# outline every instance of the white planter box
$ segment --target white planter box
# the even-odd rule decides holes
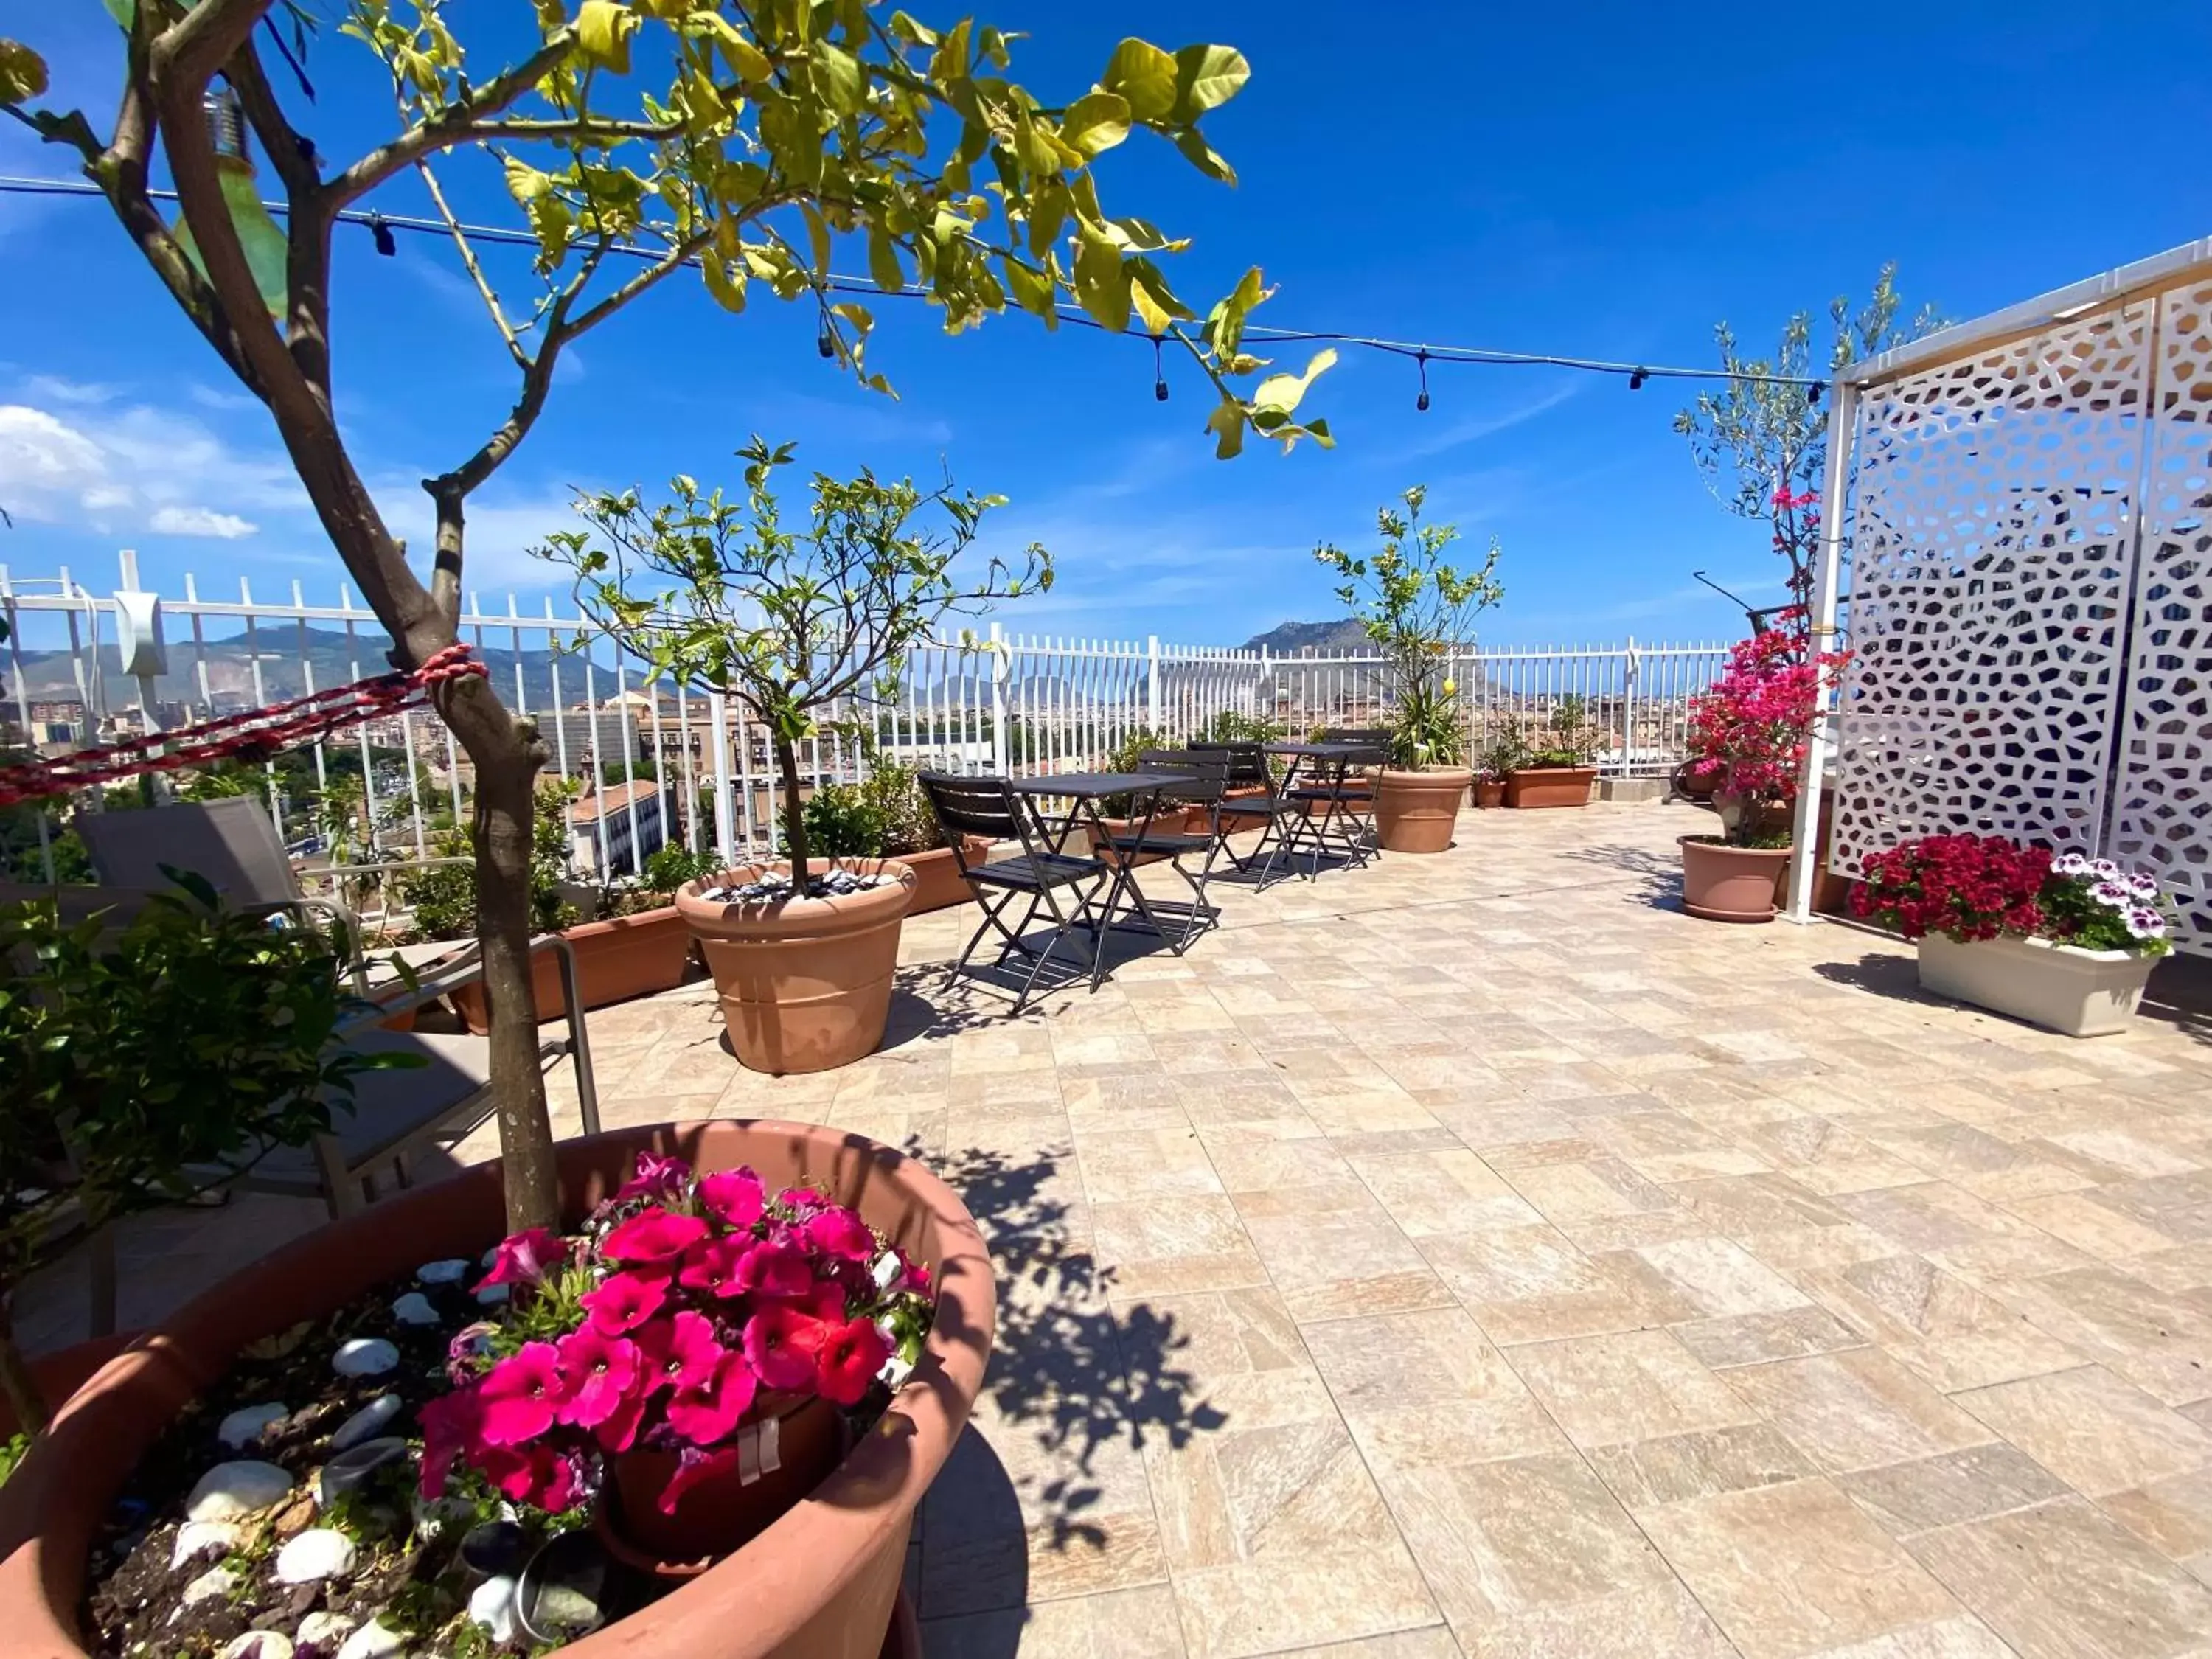
[[[1922,988],[1937,995],[1965,1001],[2078,1038],[2114,1034],[2124,1030],[2136,1011],[2154,958],[2118,951],[2090,951],[2045,940],[2009,938],[1963,944],[1936,934],[1919,940],[1918,975]]]

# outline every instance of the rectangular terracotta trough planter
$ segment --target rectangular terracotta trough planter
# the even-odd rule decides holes
[[[1587,806],[1598,769],[1594,766],[1516,769],[1506,775],[1504,804],[1506,807],[1523,809]]]
[[[690,934],[678,910],[672,905],[636,915],[578,924],[562,933],[574,951],[579,986],[587,1010],[673,988],[684,981],[690,948]],[[556,953],[549,947],[532,951],[532,980],[538,1017],[541,1023],[564,1016],[566,1008]],[[453,989],[450,999],[471,1031],[482,1036],[489,1030],[489,1010],[481,983],[470,983]]]

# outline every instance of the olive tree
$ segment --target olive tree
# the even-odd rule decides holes
[[[1012,37],[970,19],[942,29],[860,0],[537,0],[526,49],[500,63],[473,55],[441,0],[346,0],[347,68],[389,84],[390,135],[346,161],[326,164],[301,134],[291,86],[265,62],[261,33],[278,0],[108,0],[125,32],[117,108],[106,118],[46,103],[47,68],[30,43],[0,40],[0,108],[76,155],[152,273],[213,352],[268,411],[326,534],[392,640],[394,665],[411,670],[458,638],[471,497],[509,459],[542,415],[563,351],[646,295],[690,271],[733,314],[760,293],[817,308],[826,351],[842,369],[883,390],[864,360],[872,314],[830,284],[834,260],[854,258],[884,293],[922,295],[956,333],[1012,308],[1052,328],[1065,301],[1115,331],[1136,326],[1190,355],[1218,393],[1206,424],[1226,458],[1254,431],[1283,441],[1329,434],[1297,409],[1326,351],[1297,374],[1268,374],[1243,344],[1246,318],[1268,291],[1253,270],[1201,319],[1170,288],[1162,262],[1186,245],[1146,219],[1109,210],[1097,164],[1140,128],[1170,143],[1209,179],[1234,181],[1200,123],[1245,84],[1246,60],[1230,46],[1120,43],[1091,86],[1049,100],[1010,79]],[[412,563],[362,474],[333,398],[332,228],[406,175],[440,216],[514,368],[515,396],[447,469],[423,480],[437,526],[427,571]],[[558,1199],[527,963],[532,785],[547,748],[481,677],[441,683],[434,701],[477,770],[471,821],[497,1108],[512,1225],[550,1223]],[[536,244],[526,300],[502,292],[448,203],[448,173],[466,165],[495,169]],[[234,191],[236,165],[219,154],[203,109],[211,93],[234,106],[273,170],[288,211],[282,231]],[[180,202],[173,223],[150,193],[157,160],[165,162]]]

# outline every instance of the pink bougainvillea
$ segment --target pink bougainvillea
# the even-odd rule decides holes
[[[422,1492],[435,1498],[461,1467],[510,1501],[558,1511],[587,1500],[602,1480],[601,1458],[641,1446],[679,1454],[679,1474],[660,1499],[670,1510],[686,1486],[739,1466],[733,1442],[753,1416],[813,1395],[854,1408],[880,1382],[895,1383],[917,1353],[929,1320],[929,1274],[876,1234],[856,1212],[806,1188],[772,1195],[749,1169],[698,1177],[680,1160],[641,1157],[636,1174],[572,1241],[541,1230],[505,1242],[485,1282],[513,1285],[514,1299],[497,1322],[476,1326],[452,1347],[448,1369],[456,1388],[422,1407]]]
[[[1812,653],[1802,611],[1794,609],[1779,613],[1777,624],[1733,647],[1722,677],[1689,702],[1689,753],[1716,780],[1717,793],[1747,805],[1785,804],[1796,799],[1806,750],[1820,713],[1823,693],[1834,684],[1848,661],[1848,652]],[[1755,832],[1759,814],[1741,811],[1733,838],[1747,839]]]

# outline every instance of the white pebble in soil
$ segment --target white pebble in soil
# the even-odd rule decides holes
[[[355,1628],[356,1621],[342,1614],[319,1610],[307,1615],[298,1626],[293,1638],[297,1647],[313,1647],[327,1651],[335,1650]]]
[[[337,1350],[332,1361],[333,1368],[341,1376],[356,1377],[381,1375],[393,1369],[398,1363],[398,1352],[390,1341],[376,1338],[363,1338],[349,1340]]]
[[[494,1643],[503,1644],[513,1640],[517,1630],[515,1605],[517,1580],[500,1575],[486,1579],[471,1594],[467,1613],[473,1622],[486,1631]]]
[[[441,1260],[423,1264],[417,1268],[416,1276],[420,1282],[433,1285],[452,1284],[459,1281],[471,1270],[471,1265],[465,1259]]]
[[[481,1305],[495,1306],[505,1304],[510,1298],[511,1288],[507,1284],[502,1284],[481,1285],[475,1293],[475,1298]]]
[[[219,1651],[218,1659],[294,1659],[295,1645],[291,1639],[274,1631],[250,1631],[234,1638]]]
[[[428,1299],[420,1292],[410,1291],[397,1298],[392,1304],[392,1316],[402,1324],[417,1327],[433,1326],[440,1322],[441,1316]]]
[[[379,1620],[373,1620],[353,1632],[338,1650],[334,1659],[377,1659],[404,1652],[406,1638]]]
[[[349,1417],[331,1436],[328,1446],[332,1452],[343,1452],[376,1436],[399,1414],[404,1403],[397,1394],[385,1394],[376,1398]]]
[[[172,1571],[205,1552],[218,1548],[227,1554],[244,1540],[245,1529],[227,1521],[188,1521],[179,1527],[173,1542],[172,1553]]]
[[[194,1521],[219,1521],[230,1519],[270,1507],[283,1498],[293,1488],[292,1476],[283,1468],[264,1462],[244,1460],[219,1463],[207,1471],[193,1488],[186,1501],[186,1518]]]
[[[320,1528],[304,1530],[288,1540],[278,1551],[275,1559],[275,1575],[278,1582],[289,1585],[310,1583],[343,1577],[351,1572],[357,1559],[357,1550],[349,1538],[334,1528]]]
[[[268,1427],[289,1415],[288,1408],[281,1403],[270,1402],[244,1407],[232,1412],[222,1419],[216,1430],[217,1441],[228,1449],[237,1450],[243,1449],[258,1438]]]
[[[229,1594],[241,1581],[236,1570],[227,1565],[218,1565],[188,1582],[179,1595],[179,1611],[204,1601]]]

